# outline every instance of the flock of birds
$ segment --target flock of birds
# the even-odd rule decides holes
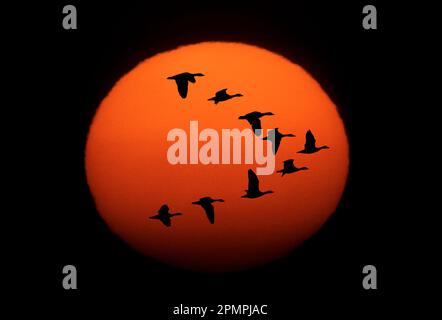
[[[185,72],[166,78],[175,81],[177,86],[179,95],[184,99],[187,97],[189,83],[196,83],[196,77],[201,77],[205,75],[201,73],[193,73]],[[274,192],[271,190],[261,191],[259,185],[259,180],[253,169],[248,169],[248,188],[242,198],[248,198],[252,199],[260,197]],[[239,117],[240,120],[247,120],[251,126],[254,133],[259,136],[262,130],[261,123],[261,118],[265,116],[271,116],[275,114],[268,112],[263,112],[254,111]],[[214,199],[208,196],[204,196],[197,201],[192,202],[192,204],[201,206],[205,212],[208,219],[211,224],[215,224],[215,213],[213,203],[218,202],[224,202],[224,199]],[[316,140],[311,130],[308,130],[305,137],[305,144],[303,150],[298,151],[298,153],[311,154],[315,153],[323,149],[330,149],[326,145],[319,147],[316,146]],[[149,218],[161,221],[166,227],[170,227],[172,217],[182,215],[182,213],[170,213],[168,206],[164,203],[155,215]],[[276,154],[283,138],[288,137],[296,137],[292,134],[283,134],[276,128],[268,131],[272,133],[273,154]],[[226,89],[222,89],[215,93],[215,96],[208,99],[216,104],[237,97],[244,96],[240,93],[234,94],[228,94]],[[309,169],[306,167],[296,167],[294,163],[294,159],[288,159],[283,162],[283,168],[276,172],[283,175]],[[263,140],[270,140],[269,137],[264,137]]]

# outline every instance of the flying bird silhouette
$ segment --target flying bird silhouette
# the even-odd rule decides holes
[[[312,130],[308,130],[306,134],[306,141],[303,150],[298,151],[298,153],[310,154],[315,153],[323,149],[329,149],[329,147],[325,145],[320,147],[316,147],[316,140],[314,136],[311,131]]]
[[[227,89],[223,89],[217,92],[216,93],[214,97],[208,99],[208,101],[214,101],[215,104],[217,104],[220,102],[225,101],[231,99],[235,97],[239,97],[244,96],[240,93],[239,93],[231,95],[227,93]]]
[[[241,197],[244,198],[257,198],[262,196],[266,194],[272,193],[274,192],[270,190],[262,192],[259,188],[259,180],[257,176],[252,169],[248,169],[248,189],[246,190],[246,194]]]
[[[148,217],[151,219],[155,219],[161,221],[166,227],[170,227],[171,225],[171,218],[174,216],[178,216],[183,214],[179,213],[169,213],[169,207],[165,204],[161,206],[162,207],[158,210],[158,214],[154,216]]]
[[[222,199],[213,199],[210,197],[204,197],[197,200],[199,201],[192,202],[192,204],[199,205],[203,208],[207,216],[207,217],[211,224],[215,224],[215,218],[214,207],[212,203],[217,202],[224,202],[224,200]]]
[[[261,135],[262,128],[261,126],[261,122],[260,118],[264,116],[275,115],[271,112],[267,112],[263,113],[256,111],[247,114],[239,117],[238,119],[240,119],[247,120],[252,127],[252,129],[256,135]]]
[[[178,88],[178,91],[180,95],[183,99],[187,97],[188,89],[188,82],[195,83],[196,81],[195,77],[200,77],[205,75],[201,73],[193,73],[185,72],[183,73],[168,77],[167,79],[174,80],[175,80],[176,84]]]
[[[294,164],[294,159],[288,159],[283,162],[283,169],[277,171],[278,173],[282,173],[282,177],[283,176],[286,174],[288,174],[296,172],[303,170],[307,170],[308,169],[307,167],[303,167],[297,168]]]
[[[295,137],[295,135],[291,134],[283,134],[279,132],[278,128],[276,128],[269,131],[269,133],[274,131],[274,135],[273,139],[269,138],[268,136],[263,138],[263,140],[268,140],[272,141],[273,145],[273,152],[275,155],[278,150],[282,139],[282,138],[287,137]]]

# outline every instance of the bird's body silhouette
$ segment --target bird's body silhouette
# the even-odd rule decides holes
[[[273,150],[272,148],[274,155],[278,151],[282,138],[287,137],[295,137],[295,135],[291,134],[283,134],[279,132],[278,128],[276,128],[271,130],[270,129],[269,134],[272,132],[273,132],[273,139],[269,138],[269,135],[266,137],[262,139],[264,140],[268,140],[272,141],[273,145]]]
[[[227,93],[227,89],[223,89],[216,92],[214,97],[208,99],[208,101],[214,101],[215,104],[217,104],[220,102],[225,101],[231,99],[235,97],[239,97],[244,96],[240,93],[239,93],[231,95]]]
[[[240,119],[247,120],[252,127],[252,129],[256,135],[261,135],[262,128],[261,126],[261,122],[260,118],[264,116],[266,116],[275,115],[271,112],[267,112],[263,113],[256,111],[247,114],[239,117],[238,119]]]
[[[169,213],[169,207],[165,204],[161,206],[162,207],[158,210],[158,214],[154,216],[148,217],[151,219],[155,219],[161,221],[166,227],[170,227],[171,225],[171,218],[174,216],[178,216],[183,214],[179,213]]]
[[[329,149],[329,147],[327,146],[316,147],[316,140],[314,136],[311,131],[312,130],[308,130],[306,134],[306,141],[303,150],[298,151],[298,153],[302,153],[309,154],[315,153],[323,149]]]
[[[210,223],[213,224],[215,223],[215,216],[213,204],[215,202],[224,202],[224,200],[222,199],[213,199],[210,197],[204,197],[197,200],[199,201],[192,202],[192,204],[199,205],[203,208],[205,212]]]
[[[246,194],[241,197],[244,198],[251,198],[251,199],[260,197],[266,194],[272,193],[274,192],[270,190],[262,192],[259,188],[259,180],[257,176],[252,169],[248,169],[248,189],[246,190]]]
[[[178,91],[180,95],[183,99],[187,97],[188,89],[188,82],[195,83],[196,81],[195,77],[200,77],[205,75],[201,73],[193,73],[185,72],[183,73],[168,77],[167,79],[174,80],[175,80],[178,90]]]
[[[277,171],[278,173],[282,173],[282,177],[283,176],[286,174],[294,173],[303,170],[308,170],[308,168],[306,167],[301,167],[299,168],[294,165],[294,160],[292,159],[288,159],[283,162],[283,169]]]

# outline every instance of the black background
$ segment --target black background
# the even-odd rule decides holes
[[[375,2],[378,12],[378,30],[363,30],[362,23],[364,1],[341,4],[313,2],[248,3],[210,2],[203,4],[166,2],[153,4],[149,2],[91,3],[83,1],[42,3],[38,9],[41,14],[37,29],[30,30],[27,44],[33,50],[39,78],[35,85],[38,96],[43,94],[39,111],[41,140],[38,144],[30,146],[29,152],[40,156],[40,186],[36,196],[44,209],[38,240],[43,240],[38,250],[29,253],[29,260],[37,259],[42,270],[38,292],[48,293],[52,300],[78,306],[101,297],[142,302],[146,316],[155,314],[155,319],[170,319],[172,306],[183,304],[215,306],[222,303],[269,304],[273,319],[291,317],[296,309],[308,301],[338,301],[340,305],[356,303],[371,307],[383,303],[398,292],[399,265],[396,228],[398,216],[397,204],[392,200],[391,191],[403,182],[398,174],[397,154],[388,141],[398,135],[393,119],[397,120],[400,106],[395,103],[395,83],[400,74],[396,68],[402,58],[395,50],[401,36],[397,31],[397,9]],[[87,132],[96,108],[118,79],[145,58],[180,45],[211,40],[237,41],[256,45],[277,52],[299,64],[314,76],[338,107],[345,124],[351,148],[350,173],[346,189],[338,209],[318,233],[287,257],[262,267],[238,273],[212,275],[189,272],[169,267],[141,255],[131,249],[108,229],[97,213],[86,183],[84,168],[84,151]],[[367,291],[362,288],[362,267],[367,264],[376,265],[378,272],[378,290]],[[62,29],[62,7],[67,4],[75,4],[78,14],[78,30]],[[62,290],[63,265],[74,264],[78,271],[78,290]],[[316,306],[311,312],[319,312],[322,307]]]

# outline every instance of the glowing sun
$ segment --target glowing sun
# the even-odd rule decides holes
[[[111,230],[137,251],[171,265],[200,271],[215,272],[233,271],[260,265],[285,255],[315,233],[336,209],[345,186],[349,163],[348,143],[343,123],[334,104],[314,79],[299,66],[277,54],[254,46],[236,43],[209,42],[185,46],[156,55],[143,61],[118,81],[100,105],[93,120],[87,140],[85,163],[88,183],[98,211]],[[171,165],[166,155],[171,143],[167,141],[167,133],[174,128],[188,129],[190,121],[198,121],[200,129],[249,128],[248,122],[237,118],[252,111],[271,112],[275,115],[261,118],[263,129],[279,128],[282,133],[293,133],[296,137],[283,139],[276,155],[276,169],[282,169],[284,159],[294,159],[297,166],[305,166],[310,169],[282,176],[277,173],[259,176],[260,188],[275,192],[256,199],[241,198],[247,188],[249,167],[255,171],[256,164],[203,164]],[[189,83],[186,99],[180,98],[175,82],[166,78],[184,72],[202,73],[195,83]],[[210,224],[200,206],[191,203],[204,196],[225,199],[224,203],[215,203],[216,223]],[[312,154],[296,153],[304,148],[306,131],[313,131],[319,145],[326,145],[331,148]],[[173,217],[171,227],[165,227],[161,222],[149,219],[166,203],[172,212],[181,212],[181,216]],[[224,87],[231,93],[240,92],[243,96],[216,104],[207,100]]]

